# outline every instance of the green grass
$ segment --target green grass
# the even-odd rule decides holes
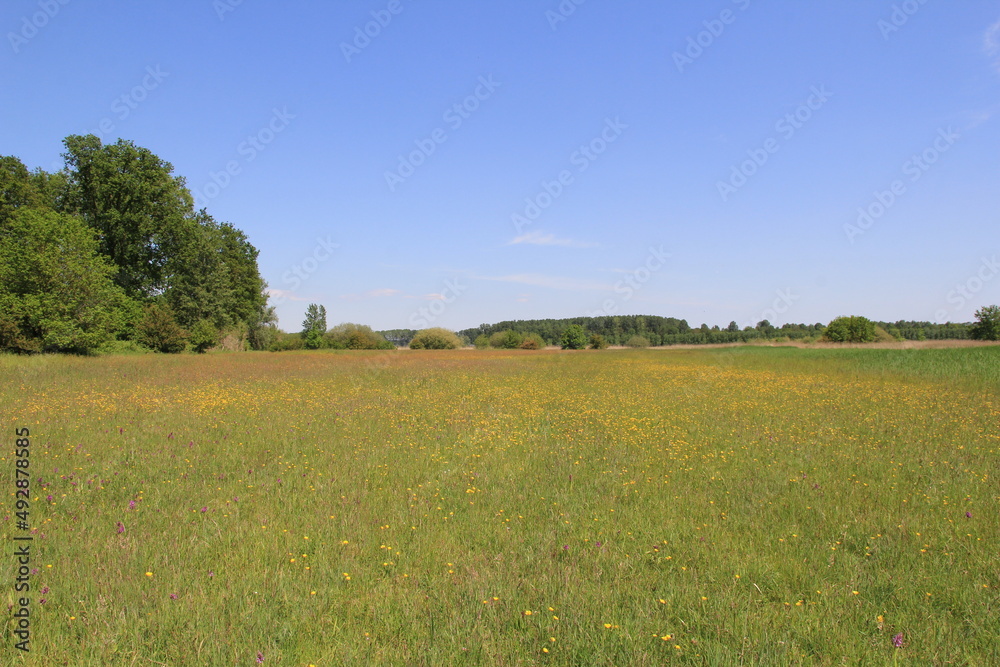
[[[576,352],[324,352],[86,358],[0,358],[0,397],[9,452],[15,426],[30,426],[34,541],[31,655],[3,648],[2,665],[254,665],[259,651],[266,665],[693,665],[992,664],[1000,662],[997,457],[1000,413],[997,348],[938,350],[739,349]],[[9,454],[2,461],[11,491],[14,462]],[[7,544],[17,532],[9,515],[3,525]],[[8,557],[1,570],[12,584],[15,567]]]

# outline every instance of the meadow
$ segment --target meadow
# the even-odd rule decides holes
[[[855,350],[736,348],[703,350],[310,352],[80,357],[0,357],[0,396],[6,505],[0,513],[7,552],[0,571],[9,608],[16,606],[14,550],[14,428],[31,429],[31,523],[33,527],[31,653],[15,650],[8,631],[0,665],[683,665],[1000,664],[1000,470],[1000,346],[948,350]]]

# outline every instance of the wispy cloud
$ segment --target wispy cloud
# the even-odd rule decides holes
[[[993,58],[993,67],[1000,72],[1000,41],[1000,20],[988,27],[984,36],[984,50],[987,56]]]
[[[273,288],[267,288],[267,292],[269,296],[284,300],[304,302],[310,300],[307,298],[298,296],[293,292],[289,290],[284,290]]]
[[[583,280],[565,277],[530,273],[514,274],[503,276],[476,276],[481,280],[515,283],[555,289],[574,291],[608,291],[613,289],[611,285],[591,280]]]
[[[425,300],[430,301],[443,300],[447,300],[446,295],[439,293],[428,293],[430,294],[416,295],[407,295],[403,298],[412,299]]]
[[[560,238],[551,233],[545,233],[539,230],[535,230],[516,237],[507,244],[509,245],[524,244],[581,248],[598,247],[597,243],[578,241],[570,239]]]

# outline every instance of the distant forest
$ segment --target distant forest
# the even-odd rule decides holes
[[[725,328],[703,324],[694,329],[683,319],[650,315],[623,315],[617,316],[505,321],[462,330],[457,332],[469,345],[481,336],[489,337],[497,333],[507,331],[538,334],[550,345],[558,345],[565,330],[571,325],[581,325],[587,333],[600,335],[611,345],[625,345],[635,337],[644,338],[650,345],[701,344],[747,342],[759,340],[815,340],[823,335],[825,324],[787,324],[777,327],[764,320],[753,327],[740,328],[734,321]],[[963,323],[938,324],[929,322],[900,321],[874,323],[895,340],[968,339],[971,325]],[[407,328],[378,332],[397,345],[406,345],[416,332]]]

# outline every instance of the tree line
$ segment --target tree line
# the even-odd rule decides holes
[[[613,316],[504,321],[459,331],[460,336],[473,342],[481,336],[494,341],[494,336],[508,331],[537,334],[549,345],[561,345],[564,333],[571,325],[579,325],[590,335],[600,335],[609,345],[630,345],[636,347],[684,344],[710,344],[748,342],[764,340],[817,340],[824,335],[828,326],[821,323],[772,325],[767,319],[741,329],[734,320],[725,328],[703,324],[694,329],[683,319],[650,315],[617,315]],[[894,340],[965,339],[970,337],[970,324],[952,323],[939,324],[930,322],[900,321],[896,322],[872,322]],[[396,330],[384,333],[389,338],[402,341],[414,333],[407,330]]]
[[[124,139],[105,146],[95,135],[66,137],[62,171],[29,170],[17,156],[0,156],[0,351],[85,353],[103,349],[147,348],[172,353],[189,347],[201,352],[225,339],[231,347],[266,349],[276,333],[274,310],[267,305],[266,285],[257,268],[258,251],[241,231],[230,223],[217,221],[204,209],[197,210],[183,177],[173,175],[173,166],[148,150]]]

